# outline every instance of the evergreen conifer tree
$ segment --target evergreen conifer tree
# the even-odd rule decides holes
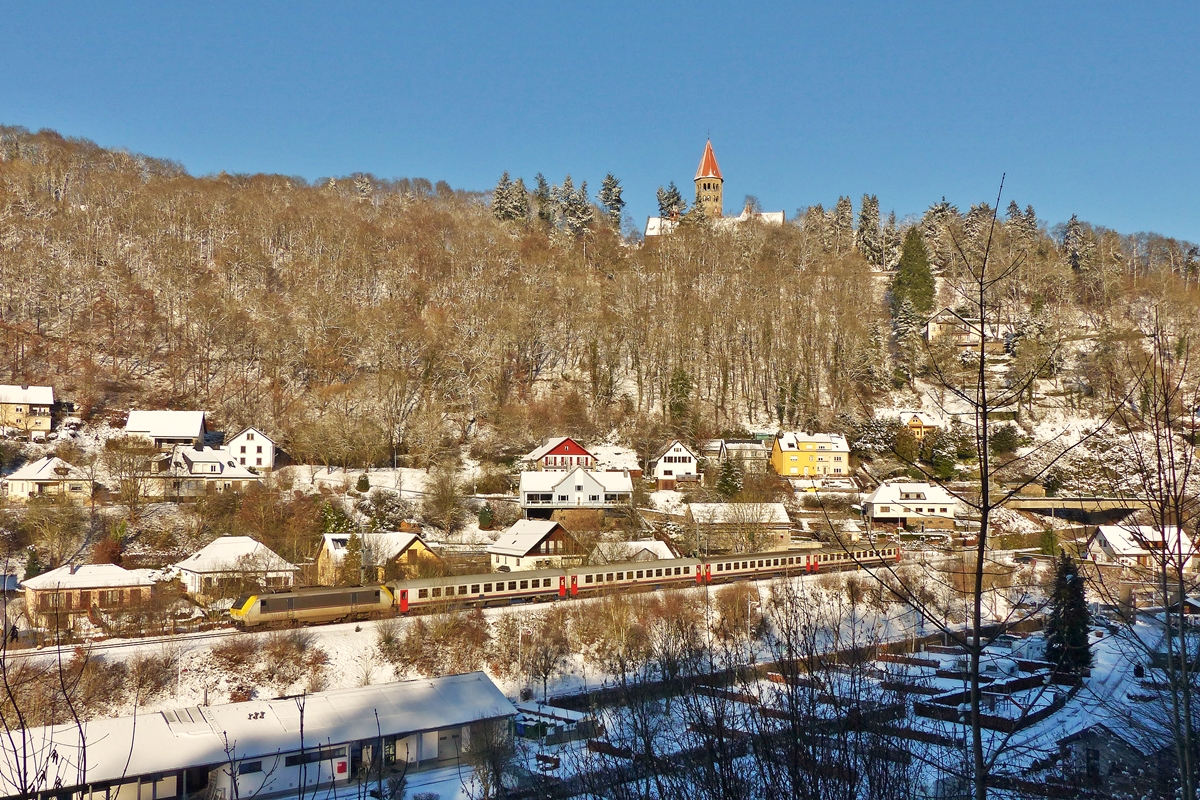
[[[493,191],[491,207],[494,216],[500,220],[505,220],[510,219],[509,215],[509,207],[512,188],[512,182],[510,179],[509,173],[505,170]]]
[[[714,486],[718,493],[727,498],[731,498],[739,493],[743,489],[744,477],[740,463],[735,459],[727,457],[720,465],[719,475]]]
[[[549,225],[555,222],[557,214],[552,195],[552,190],[544,176],[539,172],[535,177],[535,188],[533,194],[533,198],[536,204],[538,219]]]
[[[1045,659],[1065,671],[1076,672],[1091,666],[1092,660],[1089,638],[1089,630],[1091,619],[1086,603],[1084,578],[1079,574],[1078,563],[1062,551],[1056,564],[1054,588],[1050,601],[1050,608],[1045,630]]]
[[[856,246],[870,265],[874,268],[882,268],[883,262],[883,250],[880,229],[879,204],[876,196],[864,194],[861,203],[857,229],[855,237]]]
[[[898,263],[901,252],[902,241],[895,214],[893,210],[889,215],[887,222],[884,227],[881,240],[882,252],[882,268],[886,270],[893,269]]]
[[[1079,271],[1090,265],[1092,254],[1092,244],[1084,229],[1083,224],[1078,220],[1077,215],[1072,215],[1065,228],[1062,241],[1062,251],[1067,264],[1074,271]]]
[[[529,193],[522,179],[518,178],[513,184],[510,191],[509,207],[511,211],[512,219],[524,222],[528,220],[530,211],[529,200]]]
[[[41,574],[44,569],[41,563],[37,550],[31,546],[27,551],[24,579],[28,579]]]
[[[935,282],[930,268],[927,250],[921,232],[914,227],[909,229],[904,238],[904,244],[891,289],[891,307],[894,320],[898,320],[901,307],[907,301],[915,313],[927,317],[932,312],[935,296]]]
[[[598,200],[603,207],[611,224],[619,230],[621,225],[621,218],[625,202],[622,197],[622,188],[618,179],[610,172],[604,178],[598,196]]]
[[[664,219],[677,219],[686,212],[686,204],[674,182],[671,182],[665,190],[661,186],[658,191],[658,200],[660,217]]]
[[[854,233],[854,221],[852,204],[849,197],[844,196],[839,198],[831,214],[830,226],[832,234],[834,251],[839,255],[848,252],[853,243]]]

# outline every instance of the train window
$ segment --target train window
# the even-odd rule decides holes
[[[585,584],[589,584],[593,583],[593,576],[589,574],[585,576]]]
[[[773,564],[773,566],[780,566],[780,560],[778,559],[774,559]]]
[[[520,589],[524,590],[528,588],[528,581],[522,580],[524,581],[520,581]]]
[[[422,588],[418,590],[418,599],[424,599],[428,598],[428,589]]]
[[[716,566],[717,571],[723,571],[724,569],[724,565],[720,563],[719,562]]]
[[[374,600],[379,603],[381,595],[379,590],[375,590],[374,593]]]
[[[683,568],[683,574],[686,575],[690,575],[691,573],[691,566],[687,566]]]
[[[268,601],[264,599],[260,601],[260,612],[266,613],[268,608]]]
[[[483,592],[488,593],[492,592],[494,586],[490,583],[485,583],[483,586]]]
[[[625,573],[623,572],[620,572],[616,573],[616,580],[619,581],[623,581],[625,578]]]
[[[468,589],[468,585],[460,585],[458,588],[458,594],[463,595],[467,594]]]
[[[439,588],[432,588],[432,597],[440,597],[443,589]]]
[[[517,581],[508,581],[508,591],[515,591],[517,588]]]
[[[636,579],[640,579],[644,577],[644,571],[639,569],[636,573]]]
[[[741,562],[741,569],[747,569],[748,567],[748,562]]]
[[[657,577],[661,577],[662,575],[662,569],[656,569],[655,572],[655,576]]]
[[[606,573],[606,577],[605,580],[609,582],[613,581],[614,578],[613,573]]]
[[[470,588],[470,594],[479,594],[480,585],[476,584],[472,584]]]

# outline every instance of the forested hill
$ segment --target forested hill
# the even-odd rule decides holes
[[[51,383],[87,416],[135,406],[204,408],[226,429],[253,422],[276,432],[300,456],[348,447],[366,461],[399,450],[431,452],[475,421],[515,442],[563,429],[634,427],[671,409],[698,434],[773,420],[794,424],[861,412],[921,379],[912,309],[888,303],[889,270],[898,260],[905,225],[882,225],[870,197],[856,217],[847,199],[828,212],[818,207],[782,227],[752,224],[725,233],[688,217],[677,233],[645,246],[627,243],[600,212],[582,230],[550,201],[524,219],[499,221],[488,206],[492,195],[462,192],[421,179],[384,181],[362,174],[313,184],[279,175],[190,177],[178,164],[17,128],[0,128],[0,202],[1,382]],[[1193,315],[1199,258],[1193,245],[1152,235],[1121,235],[1074,221],[1050,235],[1030,210],[1013,207],[1002,218],[997,251],[1019,262],[1019,281],[1000,299],[1002,315],[1030,341],[1082,329],[1099,338],[1138,326],[1144,301],[1161,298],[1181,314]],[[960,210],[941,202],[915,222],[937,275],[954,271],[954,237],[969,243],[986,231],[989,207]],[[1111,348],[1096,347],[1055,366],[1086,398],[1104,394],[1095,377],[1113,372]]]

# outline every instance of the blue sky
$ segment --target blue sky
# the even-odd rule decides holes
[[[1051,226],[1077,212],[1081,219],[1127,232],[1150,230],[1200,242],[1200,3],[749,3],[355,3],[23,4],[0,6],[0,122],[42,128],[180,161],[192,172],[275,172],[312,178],[356,172],[442,179],[459,188],[490,189],[504,169],[529,181],[539,170],[555,183],[568,173],[595,192],[607,170],[622,178],[630,214],[640,222],[655,210],[654,189],[673,180],[687,189],[709,135],[726,178],[726,212],[739,210],[743,195],[755,194],[767,210],[834,204],[839,195],[878,194],[883,210],[916,215],[943,196],[962,207],[994,198],[1001,172],[1008,173],[1006,196],[1034,206]]]

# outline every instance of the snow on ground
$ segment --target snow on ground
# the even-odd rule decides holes
[[[683,495],[679,492],[675,490],[658,490],[650,493],[651,506],[655,509],[664,513],[682,516],[686,511],[686,505],[683,500]]]
[[[596,458],[598,470],[636,470],[641,469],[636,450],[624,445],[605,443],[587,447]]]

